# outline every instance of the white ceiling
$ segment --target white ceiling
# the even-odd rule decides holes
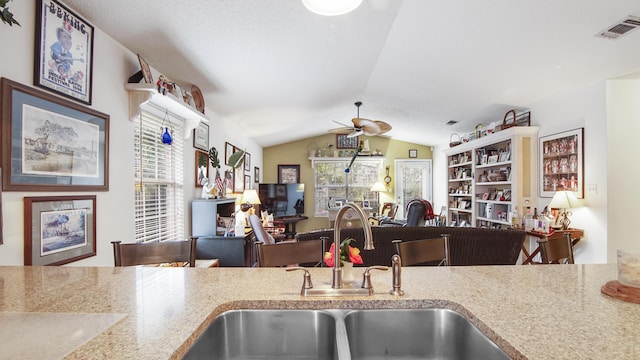
[[[356,114],[355,101],[363,101],[360,117],[384,120],[394,127],[387,135],[396,139],[427,145],[447,143],[451,132],[470,131],[478,123],[500,122],[508,108],[523,110],[544,99],[568,90],[640,70],[640,29],[618,40],[607,40],[593,36],[629,15],[640,16],[640,2],[633,0],[368,0],[352,13],[336,17],[324,17],[308,12],[300,0],[108,0],[63,0],[67,5],[133,52],[141,54],[150,65],[171,79],[184,85],[195,84],[202,90],[207,107],[222,117],[232,120],[260,145],[268,146],[318,135],[338,126],[333,120],[349,123]],[[451,119],[461,122],[453,127],[444,124]]]

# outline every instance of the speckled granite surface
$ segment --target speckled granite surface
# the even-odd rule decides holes
[[[475,267],[403,268],[402,284],[406,295],[398,298],[388,294],[392,281],[390,272],[373,272],[372,277],[376,295],[369,297],[337,298],[304,298],[299,295],[302,278],[302,272],[286,272],[282,269],[238,268],[156,268],[142,267],[120,268],[60,267],[0,267],[0,312],[8,313],[126,314],[107,329],[93,329],[86,323],[69,321],[64,325],[74,331],[97,331],[97,335],[70,352],[65,359],[179,359],[198,335],[216,315],[226,310],[242,308],[390,308],[443,307],[455,309],[466,316],[511,356],[524,359],[640,359],[640,305],[616,300],[600,293],[602,284],[617,277],[616,264],[606,265],[493,266]],[[315,284],[327,283],[331,279],[330,269],[310,269]],[[26,342],[33,341],[28,331],[16,338]]]

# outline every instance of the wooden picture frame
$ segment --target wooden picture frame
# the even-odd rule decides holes
[[[259,183],[260,179],[260,174],[259,167],[254,167],[254,183]]]
[[[36,9],[35,53],[34,70],[34,84],[38,86],[89,105],[92,101],[92,87],[94,27],[57,0],[36,0]]]
[[[249,175],[244,175],[244,189],[246,190],[251,189],[251,176]]]
[[[229,158],[235,151],[236,147],[233,145],[227,142],[225,142],[225,165],[229,165]]]
[[[209,151],[209,125],[204,123],[200,122],[198,126],[193,130],[193,147],[205,151]]]
[[[16,82],[2,77],[1,82],[1,114],[2,186],[3,191],[109,191],[108,157],[109,151],[109,115]]]
[[[234,169],[233,168],[234,187],[233,192],[236,193],[242,194],[245,188],[244,187],[244,170],[242,166],[239,167]]]
[[[249,172],[251,169],[251,157],[250,153],[246,152],[245,151],[244,164],[244,171]]]
[[[336,134],[336,148],[339,149],[355,149],[357,148],[359,143],[358,139],[359,137],[358,136],[352,137],[348,137],[348,135],[346,134]]]
[[[200,150],[195,150],[195,187],[203,187],[202,180],[205,178],[209,179],[209,163],[208,152]]]
[[[417,158],[417,149],[409,149],[409,158]]]
[[[278,165],[278,183],[282,184],[285,183],[300,183],[300,165]]]
[[[567,190],[573,191],[577,198],[584,198],[584,127],[563,132],[539,137],[539,187],[540,197],[553,197],[556,191]]]
[[[96,195],[74,195],[66,196],[24,197],[24,264],[37,266],[44,265],[61,265],[69,263],[96,255]]]
[[[153,83],[153,78],[152,73],[150,67],[146,61],[144,60],[140,54],[137,54],[137,55],[141,69],[141,70],[145,83]]]

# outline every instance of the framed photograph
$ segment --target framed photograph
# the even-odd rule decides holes
[[[300,165],[278,165],[278,183],[300,183]]]
[[[481,165],[486,165],[488,162],[488,156],[487,154],[483,154],[481,158]]]
[[[370,208],[370,200],[363,200],[363,208]]]
[[[492,155],[488,157],[488,164],[490,164],[497,163],[498,161],[499,155]]]
[[[1,82],[2,94],[1,104],[2,112],[1,138],[2,160],[2,190],[7,191],[108,191],[109,115],[94,110],[39,90],[2,78]]]
[[[584,198],[584,145],[583,141],[584,127],[560,133],[539,137],[539,183],[540,197],[553,197],[556,191],[567,190],[574,192],[576,198]]]
[[[235,146],[227,142],[225,142],[225,165],[229,165],[229,158],[235,151]]]
[[[46,265],[60,265],[65,264],[96,255],[96,195],[75,195],[71,196],[24,197],[24,264],[37,266]]]
[[[249,175],[244,175],[244,190],[251,189],[251,176]]]
[[[62,4],[55,0],[36,0],[36,16],[34,76],[34,84],[81,102],[90,105],[92,100],[93,42],[94,36],[94,27]]]
[[[510,157],[510,152],[508,151],[502,151],[504,152],[500,152],[499,157],[499,162],[504,162],[509,161]]]
[[[259,183],[260,180],[260,176],[259,167],[254,167],[254,183]]]
[[[484,200],[488,200],[490,195],[490,193],[489,192],[485,192],[484,194],[483,192],[482,199]]]
[[[409,158],[417,158],[417,149],[409,149]]]
[[[193,130],[194,134],[193,135],[193,147],[200,150],[209,151],[209,125],[204,123],[200,122],[198,126]]]
[[[209,163],[208,152],[200,150],[195,150],[195,164],[196,169],[195,186],[198,187],[203,187],[202,180],[205,178],[209,178],[208,173]]]
[[[153,78],[150,67],[146,61],[142,58],[140,54],[137,54],[143,77],[145,83],[153,83]]]
[[[355,149],[357,148],[359,143],[358,140],[359,136],[352,137],[348,137],[348,135],[346,134],[337,134],[336,137],[336,147],[339,149]]]
[[[343,201],[341,200],[336,200],[335,203],[335,208],[341,208],[343,205]]]
[[[251,168],[251,157],[250,153],[246,152],[245,154],[244,163],[244,170],[247,172],[249,172]]]

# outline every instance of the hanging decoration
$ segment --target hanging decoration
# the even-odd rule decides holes
[[[172,133],[173,133],[173,129],[171,129],[171,134],[169,131],[169,127],[165,127],[165,122],[168,122],[170,125],[171,123],[169,119],[168,112],[166,109],[165,114],[165,116],[164,116],[161,128],[162,132],[164,128],[164,133],[162,133],[161,138],[162,143],[169,145],[171,145],[173,140]]]

